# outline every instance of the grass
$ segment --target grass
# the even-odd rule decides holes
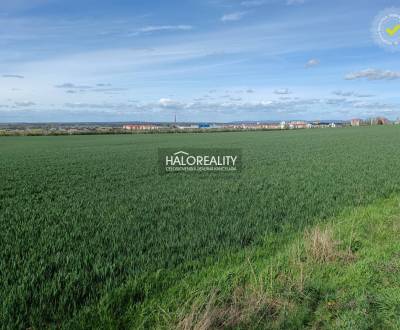
[[[287,247],[271,258],[262,248],[253,249],[241,255],[237,268],[231,265],[235,279],[232,284],[219,291],[214,287],[210,297],[206,297],[203,304],[195,303],[178,324],[182,329],[213,329],[221,326],[225,328],[296,329],[302,328],[321,329],[398,329],[400,325],[400,286],[398,282],[400,271],[399,248],[398,236],[400,232],[400,197],[395,197],[365,207],[361,207],[330,220],[322,227],[317,226],[298,234]],[[206,290],[213,284],[204,282],[198,290]]]
[[[268,247],[273,243],[267,237],[261,246],[250,247],[228,256],[222,256],[220,260],[195,272],[183,274],[172,271],[165,271],[143,279],[141,283],[128,283],[116,292],[103,298],[98,307],[87,311],[67,326],[74,328],[121,328],[144,329],[153,328],[164,329],[201,330],[222,328],[231,329],[398,329],[400,325],[400,286],[398,280],[400,274],[399,243],[400,225],[400,197],[392,197],[372,204],[368,206],[345,210],[339,215],[325,222],[300,231],[291,237],[284,248],[272,254]],[[140,303],[132,299],[139,290],[145,295]]]
[[[335,275],[335,265],[358,265],[354,272],[366,271],[359,252],[370,243],[359,240],[356,226],[348,227],[348,241],[336,237],[335,227],[324,227],[328,220],[343,214],[344,209],[359,209],[399,193],[400,181],[399,155],[400,137],[398,127],[371,127],[373,128],[271,132],[256,132],[167,135],[77,136],[65,137],[4,137],[0,139],[0,242],[0,324],[7,328],[139,328],[188,326],[202,320],[209,301],[208,313],[228,326],[260,324],[271,314],[277,327],[308,326],[315,319],[319,303],[334,293],[336,285],[343,284]],[[198,176],[159,175],[157,171],[157,147],[173,148],[198,147],[242,148],[244,157],[244,169],[240,175],[227,176],[205,175]],[[330,292],[320,289],[308,292],[310,281],[309,263],[335,279]],[[304,291],[310,299],[303,301],[285,295],[257,289],[258,285],[269,285],[278,290],[277,278],[282,280],[283,289]],[[376,308],[388,313],[397,296],[390,290],[377,298]],[[294,248],[303,251],[294,267],[283,264],[289,262],[287,251]],[[261,307],[254,312],[242,309],[243,301]],[[352,289],[369,287],[351,276]],[[238,316],[226,321],[232,309]],[[261,262],[266,264],[264,271],[258,268]],[[383,321],[392,322],[389,316],[382,317]],[[287,312],[291,308],[297,309],[294,314]],[[292,273],[281,272],[285,268]]]

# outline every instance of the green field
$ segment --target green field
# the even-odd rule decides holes
[[[371,329],[371,322],[382,329],[400,326],[400,287],[392,276],[400,274],[399,253],[397,239],[400,184],[400,127],[383,127],[267,132],[44,137],[0,137],[0,327],[44,329],[48,327],[138,329],[164,328],[207,329],[204,319],[211,323],[208,328],[278,328],[327,327]],[[243,170],[240,174],[159,175],[157,157],[158,147],[179,149],[208,147],[241,148],[243,152]],[[318,237],[329,243],[327,256],[309,251],[306,237]],[[379,272],[370,265],[393,261],[392,270]],[[247,311],[237,300],[261,307]],[[298,257],[294,267],[289,261]]]

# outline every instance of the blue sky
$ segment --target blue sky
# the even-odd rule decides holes
[[[338,0],[171,0],[167,1],[103,0],[15,0],[0,4],[0,122],[87,121],[172,121],[175,113],[180,121],[286,120],[295,119],[313,120],[363,118],[380,115],[393,119],[400,117],[400,69],[399,52],[385,50],[374,42],[371,28],[375,17],[384,9],[396,6],[396,1]]]

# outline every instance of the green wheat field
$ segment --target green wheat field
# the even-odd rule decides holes
[[[194,134],[152,134],[45,137],[0,137],[0,329],[283,329],[399,329],[400,322],[400,126],[264,132],[245,132]],[[158,169],[158,148],[241,148],[243,156],[243,170],[239,173],[172,174],[160,175]]]

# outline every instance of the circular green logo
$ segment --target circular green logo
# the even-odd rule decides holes
[[[375,19],[373,25],[372,31],[375,42],[382,47],[390,50],[395,51],[400,50],[400,8],[388,8],[381,12]]]

